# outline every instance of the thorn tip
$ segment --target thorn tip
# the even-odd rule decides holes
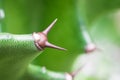
[[[46,28],[43,32],[46,36],[48,33],[54,25],[56,23],[57,19],[57,18]]]
[[[66,52],[66,49],[64,48],[62,48],[58,46],[52,44],[48,42],[46,42],[45,46],[46,44],[46,47],[54,48],[60,50],[65,50]]]

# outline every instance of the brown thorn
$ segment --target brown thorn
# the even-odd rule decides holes
[[[39,43],[35,43],[36,47],[40,50],[43,50],[43,48],[42,48],[37,44]]]
[[[85,50],[86,53],[90,53],[96,50],[96,45],[92,43],[90,43],[86,45]]]
[[[83,66],[79,68],[75,71],[70,74],[72,77],[73,78],[80,72],[83,67]]]
[[[60,47],[52,44],[48,42],[46,42],[45,45],[47,47],[54,48],[60,50],[67,50],[65,49]]]
[[[33,35],[35,42],[34,40],[36,47],[40,50],[42,50],[46,47],[54,48],[60,50],[67,50],[65,49],[60,47],[52,44],[47,41],[47,35],[50,30],[56,22],[57,20],[56,18],[48,27],[48,29],[47,27],[44,31],[37,33],[33,33]]]
[[[79,68],[75,71],[71,73],[65,73],[66,79],[64,80],[74,80],[75,76],[79,73],[84,66],[83,66]]]
[[[45,29],[42,33],[44,33],[46,36],[48,33],[56,22],[58,20],[56,19],[48,26],[49,27]]]
[[[85,51],[86,53],[90,53],[95,51],[99,51],[102,52],[103,50],[95,45],[96,44],[91,43],[86,46]]]
[[[78,76],[78,74],[83,68],[86,64],[87,63],[84,64],[76,70],[71,73],[68,74],[71,75],[72,79],[74,79],[77,74]]]

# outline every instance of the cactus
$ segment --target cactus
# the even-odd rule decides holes
[[[64,0],[60,1],[54,0],[50,1],[46,0],[24,0],[26,1],[20,0],[0,0],[0,58],[0,80],[111,80],[109,79],[115,80],[114,75],[120,75],[115,71],[116,65],[115,66],[112,61],[117,61],[116,55],[118,55],[119,51],[119,39],[120,41],[119,34],[119,11],[117,11],[120,7],[120,1],[116,0],[112,1],[113,0]],[[66,49],[56,46],[47,41],[50,41],[55,44],[58,44],[66,48]],[[53,19],[56,19],[49,25],[49,27],[42,31]],[[109,55],[113,56],[113,59],[109,59],[105,56],[111,56]],[[45,47],[55,48],[59,50],[53,50]],[[111,69],[112,67],[113,72],[108,69],[109,65]],[[53,30],[48,34],[48,33],[52,27],[53,27]],[[58,17],[58,21],[54,27],[52,26],[54,25],[57,20]],[[82,61],[83,58],[86,59],[86,62]],[[60,50],[65,50],[66,51],[58,51]],[[86,52],[88,54],[82,54]],[[104,54],[98,54],[100,53],[106,53]],[[107,53],[112,53],[108,55]],[[117,68],[118,72],[120,70]],[[116,28],[117,25],[117,30]]]

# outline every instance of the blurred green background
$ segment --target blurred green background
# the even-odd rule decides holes
[[[0,20],[1,28],[1,32],[7,32],[17,34],[30,34],[34,32],[39,32],[43,30],[56,18],[58,18],[58,21],[50,32],[48,36],[49,42],[50,42],[68,49],[68,51],[60,51],[52,49],[45,49],[43,53],[35,60],[34,59],[33,64],[36,64],[42,66],[46,66],[48,69],[56,71],[70,72],[75,70],[79,67],[85,64],[85,65],[76,78],[76,80],[120,80],[120,62],[119,64],[120,58],[120,21],[120,9],[119,11],[120,5],[120,1],[118,0],[0,0],[0,6],[1,10],[4,10],[5,16],[5,18]],[[86,29],[91,36],[98,49],[95,51],[89,54],[85,54],[84,49],[85,44],[84,43],[84,35],[81,34],[82,30],[80,28],[82,24],[83,24]]]

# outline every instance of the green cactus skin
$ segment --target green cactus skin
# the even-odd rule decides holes
[[[57,72],[55,72],[48,70],[44,67],[42,67],[30,64],[27,70],[27,72],[24,77],[25,80],[70,80],[68,79],[67,78],[67,73]],[[23,80],[22,78],[21,80]],[[68,75],[69,77],[69,74]]]
[[[32,80],[42,80],[40,79],[45,80],[66,80],[66,77],[64,73],[58,73],[46,70],[47,72],[44,73],[43,68],[39,67],[40,66],[29,65],[31,62],[32,61],[39,55],[41,51],[38,50],[34,43],[34,37],[33,39],[32,34],[24,35],[17,35],[6,33],[1,33],[0,36],[0,66],[1,64],[0,69],[0,79],[3,80],[16,80],[20,79],[21,76],[25,76],[23,74],[27,73],[28,76],[31,77]],[[24,80],[30,80],[28,79],[21,79]],[[58,77],[55,76],[57,75]]]
[[[7,33],[1,33],[0,36],[0,66],[1,64],[0,69],[0,79],[3,80],[17,80],[17,78],[19,78],[23,73],[25,69],[26,69],[28,65],[36,56],[40,54],[41,53],[37,53],[39,52],[35,46],[34,43],[34,38],[33,40],[32,35],[15,35]]]

